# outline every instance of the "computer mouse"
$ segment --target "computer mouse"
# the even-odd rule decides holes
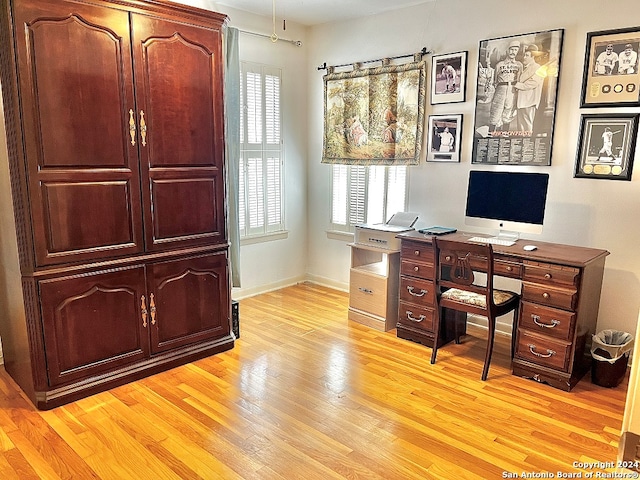
[[[537,246],[533,245],[526,245],[522,248],[526,251],[533,251],[537,249]]]

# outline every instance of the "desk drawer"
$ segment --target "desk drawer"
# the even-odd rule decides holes
[[[351,277],[350,282],[350,289],[349,306],[356,309],[383,317],[386,317],[387,287],[386,279],[357,271],[352,269],[350,273]]]
[[[403,275],[432,279],[434,278],[434,265],[425,263],[417,262],[412,259],[406,260],[403,258],[401,261],[400,269],[400,273]]]
[[[515,355],[519,358],[529,361],[536,364],[565,371],[567,371],[570,356],[571,344],[552,339],[548,337],[539,336],[519,329]]]
[[[527,329],[548,336],[562,340],[571,341],[573,334],[574,321],[576,317],[575,313],[538,305],[527,302],[522,302],[522,313],[519,324],[519,328]]]
[[[435,290],[433,281],[409,277],[401,276],[400,281],[400,300],[403,301],[417,304],[421,306],[430,307],[434,305],[435,301]]]
[[[556,288],[541,284],[531,283],[522,281],[522,298],[525,300],[553,307],[561,308],[567,310],[574,310],[577,299],[577,289],[568,289]]]
[[[580,270],[576,268],[535,262],[525,261],[524,268],[523,281],[542,283],[546,285],[565,286],[577,286]]]
[[[433,332],[435,311],[431,308],[424,308],[415,304],[411,304],[401,301],[399,308],[399,316],[398,320],[401,324],[412,327],[421,329],[427,332]]]
[[[500,276],[515,278],[521,278],[523,268],[522,264],[501,260],[494,259],[494,274]]]
[[[402,259],[407,260],[412,259],[419,262],[434,264],[434,251],[432,245],[419,242],[402,241],[401,254]]]

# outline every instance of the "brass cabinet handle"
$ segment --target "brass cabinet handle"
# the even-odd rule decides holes
[[[420,255],[420,251],[419,250],[415,250],[414,253],[417,257],[418,256]]]
[[[419,272],[419,267],[418,266],[414,266],[413,270],[417,272],[418,270]]]
[[[507,265],[506,270],[510,272],[513,271],[513,267],[512,266],[508,266]]]
[[[423,321],[427,317],[424,315],[420,315],[418,319],[413,316],[413,312],[409,311],[406,311],[407,318],[411,321],[416,322],[418,323]]]
[[[131,108],[129,111],[130,118],[129,116],[129,131],[131,138],[131,146],[135,146],[136,127],[134,115],[134,112]]]
[[[152,292],[150,295],[150,308],[151,320],[151,324],[154,325],[156,324],[156,308],[154,295]]]
[[[407,286],[407,289],[410,295],[411,294],[413,296],[420,297],[424,296],[428,291],[423,289],[421,289],[419,293],[415,292],[413,286]]]
[[[141,310],[142,314],[143,326],[145,329],[147,326],[147,316],[148,314],[146,306],[146,299],[144,295],[142,295],[141,298]]]
[[[547,279],[551,279],[552,277],[553,276],[549,273],[545,273],[544,278]]]
[[[553,328],[559,325],[561,322],[555,319],[552,319],[550,324],[542,323],[541,320],[540,316],[532,314],[531,316],[534,323],[539,326],[543,328]]]
[[[140,129],[142,140],[142,146],[146,146],[147,142],[146,144],[147,127],[145,119],[143,110],[141,110],[140,113]]]
[[[452,259],[453,258],[449,255],[446,255],[445,258],[446,261],[451,261]]]
[[[556,352],[552,350],[548,349],[546,354],[542,354],[535,351],[536,350],[536,346],[532,344],[529,344],[528,346],[531,353],[536,356],[544,358],[549,358],[554,355],[556,354]]]
[[[543,298],[548,299],[550,298],[550,294],[546,292],[545,291],[542,295]]]

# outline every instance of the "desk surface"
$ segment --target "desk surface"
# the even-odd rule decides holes
[[[519,239],[513,246],[492,245],[495,254],[499,256],[536,261],[579,267],[583,267],[610,254],[607,250],[531,240],[525,239]],[[420,233],[417,230],[400,234],[396,237],[431,243],[433,236]],[[463,241],[475,236],[484,236],[488,237],[492,235],[480,235],[476,233],[464,232],[455,232],[441,237],[454,240]],[[526,245],[536,245],[538,249],[531,251],[526,251],[522,248]]]

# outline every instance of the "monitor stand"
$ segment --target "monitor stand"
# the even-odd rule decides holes
[[[520,233],[515,231],[499,230],[498,235],[494,237],[501,240],[503,240],[512,242],[516,242],[520,237]]]

